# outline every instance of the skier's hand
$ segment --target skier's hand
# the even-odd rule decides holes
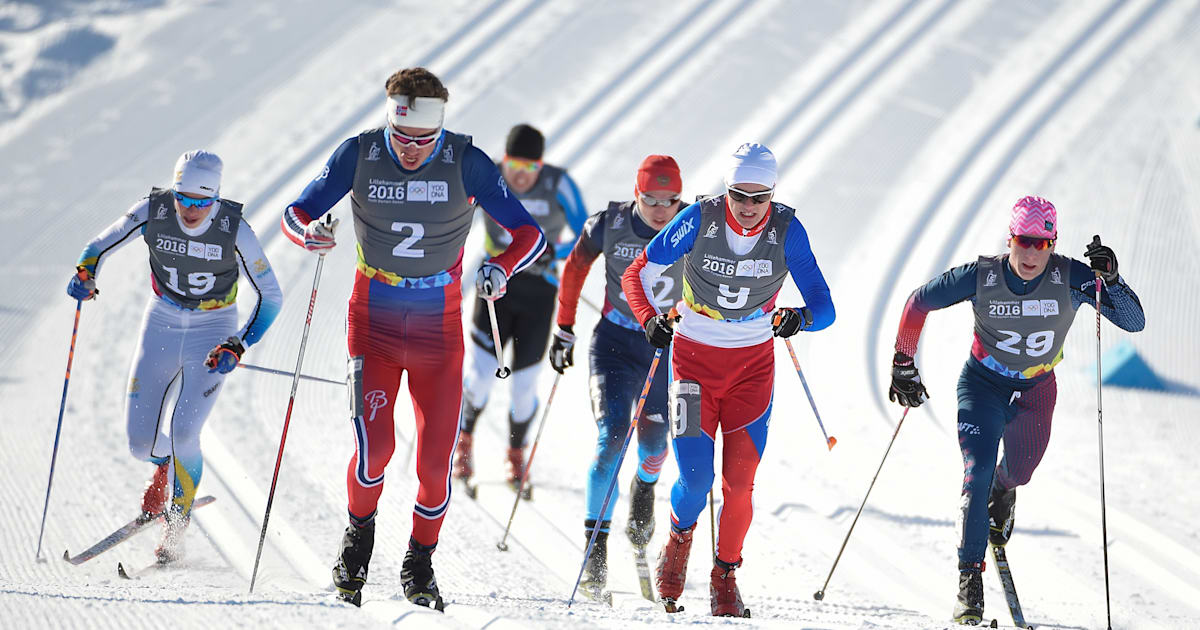
[[[1116,282],[1118,277],[1118,266],[1116,257],[1112,249],[1102,244],[1098,235],[1094,235],[1093,240],[1086,249],[1084,254],[1089,260],[1091,268],[1099,275],[1106,285],[1110,285]]]
[[[889,399],[903,406],[910,407],[918,407],[929,398],[927,391],[921,380],[913,358],[900,352],[895,352],[892,367],[892,379],[889,391]]]
[[[573,365],[573,348],[575,341],[575,337],[572,326],[561,326],[554,332],[548,357],[550,363],[553,369],[560,374],[564,373],[564,369]]]
[[[673,323],[679,319],[678,315],[671,313],[657,315],[651,318],[644,323],[646,337],[650,344],[658,348],[666,348],[671,344],[673,337]]]
[[[98,295],[98,291],[94,278],[85,266],[80,265],[70,280],[67,287],[67,292],[72,298],[83,301],[90,300]]]
[[[794,308],[781,307],[775,310],[772,321],[774,336],[785,338],[789,337],[802,330],[806,330],[812,326],[813,318],[811,310],[806,307]]]
[[[325,253],[336,245],[334,233],[340,221],[330,213],[326,213],[319,219],[310,221],[305,230],[305,248],[312,252]]]
[[[209,373],[216,372],[227,374],[236,368],[245,349],[240,339],[235,336],[231,336],[224,342],[217,346],[208,353],[204,365],[209,368]]]
[[[497,300],[505,295],[507,288],[507,275],[502,267],[492,262],[485,262],[477,272],[475,285],[478,297],[491,301]]]

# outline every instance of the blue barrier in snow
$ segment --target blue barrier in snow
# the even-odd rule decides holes
[[[1139,388],[1160,391],[1165,391],[1169,389],[1166,383],[1160,378],[1137,352],[1130,341],[1124,341],[1104,352],[1102,363],[1102,384],[1124,387]]]

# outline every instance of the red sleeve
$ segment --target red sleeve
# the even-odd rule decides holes
[[[575,324],[577,307],[584,283],[591,267],[598,255],[589,251],[587,247],[582,245],[584,239],[579,239],[566,260],[562,274],[559,292],[559,302],[557,320],[558,326],[571,326]]]
[[[647,298],[641,277],[641,272],[648,262],[644,250],[633,261],[622,275],[622,289],[633,312],[638,321],[643,324],[658,313]]]
[[[517,272],[527,267],[539,257],[545,249],[546,241],[542,232],[536,224],[524,224],[511,229],[502,225],[511,235],[512,241],[503,252],[488,261],[501,266],[510,278]]]
[[[916,303],[917,292],[915,290],[906,303],[901,318],[895,346],[895,350],[914,358],[917,351],[919,340],[928,312]]]
[[[303,247],[305,244],[305,229],[312,219],[308,214],[299,208],[293,205],[288,207],[283,214],[281,221],[281,228],[284,234],[293,242],[298,245]]]

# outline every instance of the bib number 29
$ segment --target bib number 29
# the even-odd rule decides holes
[[[408,258],[420,258],[424,257],[424,250],[412,247],[424,236],[424,228],[422,224],[410,222],[393,222],[391,226],[392,231],[399,232],[410,231],[409,235],[394,247],[392,251],[393,256]]]
[[[1054,335],[1054,330],[1036,332],[1023,339],[1019,333],[1013,331],[1002,330],[997,331],[1007,337],[1003,340],[996,343],[997,347],[1006,352],[1016,355],[1024,353],[1030,356],[1037,357],[1045,354],[1053,347]],[[1025,349],[1015,347],[1024,340]]]

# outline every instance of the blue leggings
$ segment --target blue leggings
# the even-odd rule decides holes
[[[600,511],[615,469],[615,465],[631,422],[631,417],[653,359],[654,349],[640,332],[623,328],[603,318],[595,328],[589,352],[591,400],[598,429],[597,452],[590,469],[586,497],[588,520],[611,520],[619,489],[615,488],[606,512],[601,519]],[[639,465],[637,473],[642,482],[657,482],[667,452],[668,413],[667,400],[670,355],[668,349],[662,355],[637,428]]]
[[[962,490],[963,527],[958,554],[960,562],[974,563],[983,561],[986,552],[989,524],[987,505],[993,478],[1005,489],[1027,484],[1045,452],[1049,440],[1057,390],[1054,373],[1027,383],[1017,383],[994,374],[973,360],[969,360],[958,381],[958,435],[964,463],[964,478]],[[998,446],[1002,438],[1004,443],[1004,456],[997,465]]]

